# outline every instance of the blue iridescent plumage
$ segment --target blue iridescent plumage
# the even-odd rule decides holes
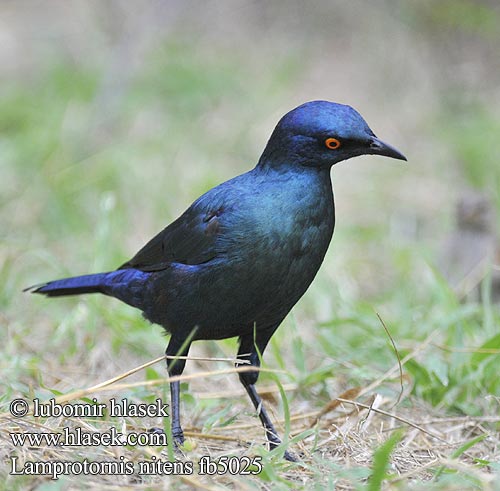
[[[313,280],[324,258],[333,233],[335,218],[330,169],[333,164],[358,155],[377,154],[404,160],[403,155],[377,138],[360,115],[351,107],[324,101],[313,101],[302,105],[286,114],[279,122],[255,168],[208,191],[194,202],[181,216],[152,239],[129,261],[115,271],[54,281],[32,288],[33,292],[53,296],[97,292],[115,297],[142,310],[146,318],[163,326],[171,335],[167,356],[187,355],[192,340],[240,337],[238,358],[259,367],[259,358],[276,329]],[[240,373],[240,379],[258,411],[271,447],[278,445],[280,441],[255,389],[258,371]],[[172,400],[172,433],[177,442],[184,441],[179,416],[179,382],[171,383]],[[167,362],[170,376],[182,373],[186,360],[179,359]],[[293,456],[287,452],[284,456],[293,461]],[[328,139],[336,143],[329,149]]]

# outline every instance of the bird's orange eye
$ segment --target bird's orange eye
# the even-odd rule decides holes
[[[327,138],[324,143],[326,147],[332,150],[338,149],[341,145],[340,141],[338,139],[331,137],[329,138]]]

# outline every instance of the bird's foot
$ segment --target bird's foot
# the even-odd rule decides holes
[[[174,445],[175,448],[178,449],[184,445],[185,439],[182,428],[172,428],[172,437]],[[165,434],[165,432],[162,428],[154,427],[153,427],[148,430],[149,433],[164,434]]]
[[[268,429],[267,434],[267,438],[269,445],[270,450],[272,450],[282,443],[280,439],[278,438],[274,432],[275,431],[269,431]],[[299,458],[295,456],[292,452],[285,450],[284,456],[284,459],[290,462],[300,462]]]
[[[165,434],[165,432],[162,428],[156,427],[152,427],[148,429],[148,433],[157,434],[162,435],[160,434]]]
[[[294,462],[295,463],[300,462],[299,458],[292,453],[287,450],[286,450],[284,454],[284,459],[290,462]]]
[[[174,441],[174,443],[177,448],[182,447],[185,441],[185,439],[182,428],[178,427],[179,428],[172,428],[172,437]]]

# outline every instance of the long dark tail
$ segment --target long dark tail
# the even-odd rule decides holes
[[[47,296],[52,297],[90,293],[106,293],[106,287],[108,286],[110,273],[99,273],[62,279],[32,286],[23,290],[46,295]]]
[[[62,279],[32,286],[23,290],[39,294],[43,294],[49,297],[53,297],[93,293],[101,293],[115,297],[131,305],[142,309],[145,290],[147,289],[147,281],[152,273],[147,273],[131,268],[102,273],[92,274]]]

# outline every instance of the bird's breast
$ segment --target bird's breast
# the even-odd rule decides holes
[[[332,236],[334,223],[334,211],[333,198],[329,176],[325,179],[291,179],[283,183],[279,191],[268,192],[259,196],[258,201],[250,214],[256,240],[254,244],[258,250],[262,246],[262,252],[268,254],[270,249],[274,249],[275,255],[286,251],[286,257],[299,257],[309,254],[315,254],[321,251],[325,252]]]
[[[238,234],[231,234],[232,243],[229,247],[230,262],[234,265],[234,272],[247,287],[247,291],[255,291],[254,302],[264,304],[269,307],[287,311],[300,298],[314,278],[323,260],[332,236],[334,225],[334,207],[330,179],[328,174],[325,179],[309,180],[288,180],[270,187],[266,185],[247,201],[240,201],[241,219],[240,225],[236,226],[232,225],[232,230],[239,230]]]

